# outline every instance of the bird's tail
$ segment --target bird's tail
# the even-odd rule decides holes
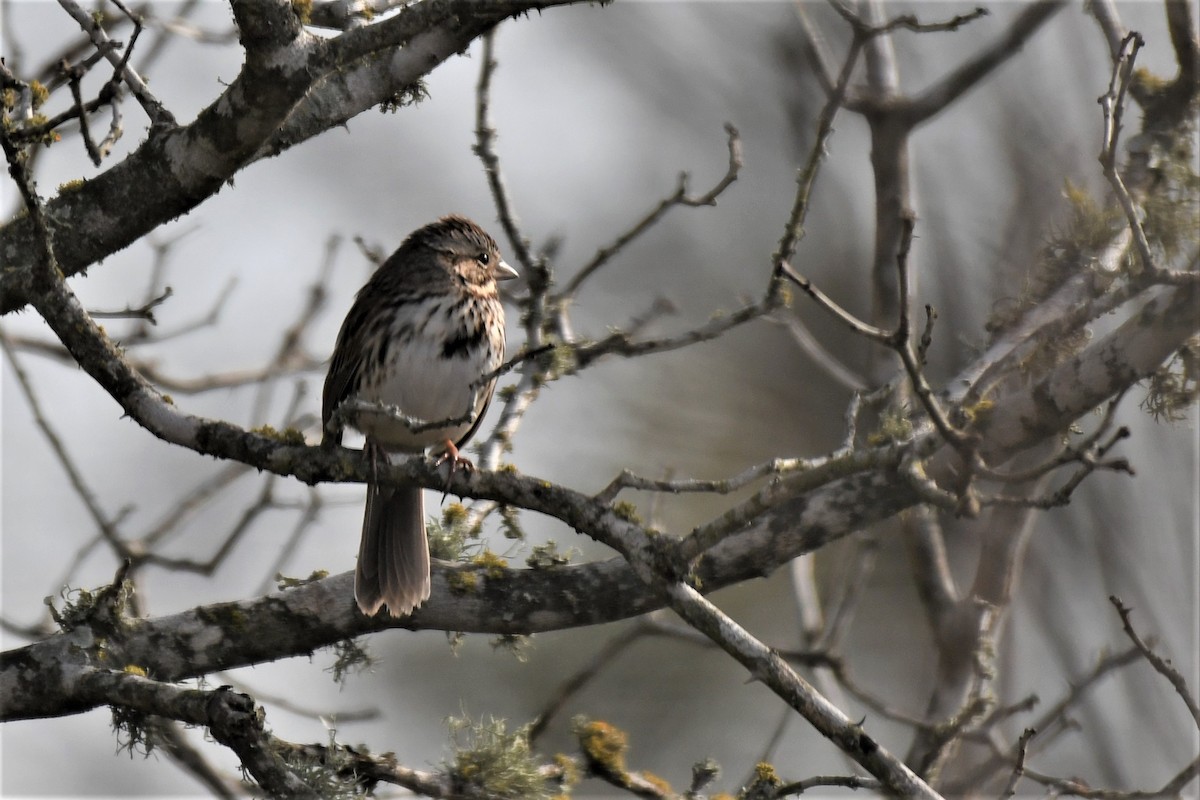
[[[422,490],[418,487],[385,487],[369,483],[363,529],[355,577],[355,598],[361,611],[370,617],[386,605],[390,614],[395,617],[407,615],[429,597],[431,589],[429,552],[424,523]]]

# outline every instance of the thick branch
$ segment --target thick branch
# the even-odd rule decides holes
[[[544,2],[508,2],[484,6],[452,0],[427,0],[419,5],[422,14],[406,13],[373,27],[357,29],[334,40],[322,40],[301,31],[287,3],[234,3],[244,44],[253,54],[229,88],[190,125],[153,130],[149,138],[128,157],[92,180],[62,191],[45,205],[50,220],[71,220],[70,225],[53,226],[53,248],[67,277],[126,247],[160,225],[191,210],[217,192],[236,173],[255,158],[278,153],[297,142],[345,121],[356,104],[328,108],[305,97],[324,81],[344,82],[341,69],[355,66],[359,58],[410,42],[415,52],[403,50],[392,59],[377,60],[358,77],[364,80],[383,69],[393,87],[413,84],[502,18],[551,4]],[[33,228],[24,216],[0,228],[0,252],[6,269],[0,275],[0,315],[19,309],[32,300]],[[280,37],[278,20],[294,20],[294,36]],[[287,9],[287,16],[279,15],[279,5]]]
[[[214,606],[139,624],[126,648],[157,677],[173,680],[227,668],[307,653],[347,637],[388,626],[355,613],[348,573],[254,601]],[[895,478],[895,461],[875,459],[862,468],[810,485],[803,474],[780,482],[730,510],[724,517],[737,521],[722,540],[699,551],[695,571],[706,591],[768,573],[792,558],[909,507],[921,500],[913,486]],[[1039,383],[998,398],[994,412],[980,425],[981,449],[993,463],[1057,433],[1110,396],[1153,371],[1200,328],[1194,313],[1200,287],[1179,287],[1146,304],[1129,322],[1057,368]],[[448,568],[436,569],[432,601],[398,626],[484,632],[524,633],[612,621],[662,607],[663,598],[647,588],[628,564],[615,560],[596,564],[505,573],[503,578],[482,580],[479,592],[456,594],[450,588]],[[635,564],[654,560],[645,532],[596,499],[540,479],[509,473],[479,472],[451,476],[450,492],[500,501],[556,517],[575,529],[632,555]],[[191,448],[310,482],[369,479],[371,465],[356,452],[295,445],[173,411],[190,435],[183,438]],[[79,701],[56,676],[77,652],[71,636],[59,636],[4,655],[0,665],[0,702],[6,718],[54,715],[81,710]],[[445,477],[421,458],[382,470],[380,480],[442,486]],[[929,433],[908,447],[924,446]],[[576,604],[577,597],[591,597],[595,602]]]

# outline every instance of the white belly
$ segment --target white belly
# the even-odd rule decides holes
[[[444,311],[440,309],[424,318],[412,337],[402,346],[398,340],[392,342],[386,355],[390,364],[387,380],[368,383],[361,387],[360,399],[398,407],[404,415],[425,424],[455,420],[459,422],[415,433],[403,424],[382,413],[359,412],[354,426],[388,449],[417,452],[449,440],[455,443],[469,431],[488,398],[487,386],[479,383],[479,379],[502,364],[503,348],[489,352],[485,347],[466,355],[459,352],[447,358],[444,351],[445,342],[457,334],[447,323]]]

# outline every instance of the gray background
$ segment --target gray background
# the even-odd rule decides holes
[[[703,191],[725,171],[724,121],[742,131],[747,167],[716,209],[679,210],[595,277],[574,312],[578,330],[599,337],[665,294],[681,309],[653,330],[680,331],[762,292],[820,99],[807,69],[782,61],[783,44],[800,41],[792,5],[765,3],[643,3],[553,10],[500,27],[493,104],[499,151],[525,231],[537,243],[561,235],[563,278],[672,189],[680,169]],[[196,211],[153,234],[160,241],[181,234],[168,279],[176,294],[157,314],[166,331],[203,314],[232,276],[238,284],[217,325],[151,350],[175,376],[252,368],[268,358],[316,275],[329,235],[360,236],[388,251],[410,230],[446,212],[466,213],[500,234],[478,160],[471,155],[478,44],[432,73],[427,101],[394,115],[372,111],[275,159],[255,164]],[[1064,178],[1099,191],[1100,96],[1108,81],[1107,57],[1096,25],[1077,5],[1058,15],[1018,57],[914,137],[921,300],[942,312],[930,371],[944,379],[974,353],[993,302],[1015,290],[1031,255],[1060,212]],[[528,416],[511,458],[522,471],[595,492],[624,466],[648,475],[721,477],[773,456],[815,455],[837,445],[846,395],[809,362],[779,326],[761,322],[685,352],[605,364],[550,386]],[[1137,609],[1137,621],[1194,680],[1196,664],[1196,435],[1194,425],[1157,426],[1138,412],[1136,390],[1121,415],[1135,436],[1124,446],[1139,476],[1096,475],[1068,509],[1041,515],[1012,613],[1003,658],[1010,701],[1035,691],[1050,703],[1106,649],[1125,646],[1106,596],[1117,592]],[[403,764],[425,768],[448,756],[443,718],[465,712],[524,722],[537,713],[558,681],[586,662],[618,626],[538,636],[525,664],[471,636],[455,656],[441,633],[386,632],[369,639],[379,666],[338,688],[325,671],[329,653],[238,671],[243,687],[323,710],[382,708],[378,721],[338,724],[338,739],[395,752]],[[631,731],[631,763],[686,787],[691,763],[710,755],[724,765],[730,790],[759,757],[780,712],[780,703],[727,658],[686,643],[642,642],[577,697],[540,745],[547,752],[570,748],[569,717],[576,712],[602,717]],[[92,524],[37,430],[6,361],[3,372],[2,594],[5,618],[33,623]],[[168,511],[179,494],[220,465],[160,442],[121,417],[117,405],[76,369],[25,356],[46,409],[109,514],[130,503],[129,531],[142,531]],[[1143,663],[1107,680],[1095,711],[1077,716],[1086,731],[1065,737],[1037,763],[1040,771],[1144,788],[1160,785],[1196,753],[1183,705]],[[107,709],[75,717],[4,725],[0,738],[5,796],[193,794],[198,787],[164,757],[117,756]],[[865,125],[849,114],[841,116],[796,263],[847,308],[864,313],[873,202]],[[885,535],[883,553],[851,635],[857,677],[906,711],[920,712],[933,659],[897,537]],[[149,570],[142,597],[153,614],[255,595],[292,528],[294,511],[267,513],[212,579]],[[184,122],[237,74],[239,49],[180,40],[150,74],[154,92]],[[321,521],[283,567],[291,575],[352,569],[361,516],[361,487],[330,487]],[[959,33],[896,37],[905,89],[921,88],[995,36],[1020,7],[1000,2],[992,15]],[[720,592],[715,600],[772,645],[794,645],[796,617],[786,569],[771,578]],[[121,308],[142,293],[152,254],[141,242],[71,282],[89,308]],[[78,32],[55,3],[8,4],[3,22],[32,66]],[[210,554],[259,487],[247,477],[229,499],[205,510],[167,549],[182,556]],[[369,267],[348,240],[338,252],[334,297],[305,342],[313,354],[328,354],[342,316]],[[796,720],[774,758],[789,778],[845,769],[832,747]],[[279,423],[291,390],[285,381],[265,419],[251,419],[251,390],[233,390],[176,398],[187,410],[244,424]],[[1159,5],[1125,4],[1120,11],[1148,40],[1140,64],[1174,75]],[[65,180],[96,174],[75,139],[45,153],[38,179],[44,196]],[[718,512],[726,501],[693,497],[665,501],[658,510],[665,528],[678,533]],[[827,346],[854,365],[866,351],[801,299],[796,310]],[[325,741],[320,721],[268,707],[271,728],[292,741]],[[549,536],[587,556],[607,557],[602,548],[528,513],[522,518],[533,542]],[[70,582],[92,588],[111,580],[116,564],[98,549]],[[222,32],[233,24],[225,4],[203,4],[195,23]],[[847,548],[834,545],[819,560],[823,580],[835,586]],[[47,333],[32,312],[2,320],[8,333]],[[144,136],[141,112],[127,101],[125,149]],[[841,53],[842,27],[827,8],[811,11]],[[882,720],[871,720],[887,745],[903,750],[908,733]],[[934,20],[967,7],[893,4]],[[956,565],[971,567],[973,542],[951,535]],[[317,411],[321,376],[314,373],[304,407]],[[6,181],[3,211],[10,216],[17,200]],[[279,496],[303,498],[302,488],[284,483]],[[492,548],[506,553],[512,545],[493,534]]]

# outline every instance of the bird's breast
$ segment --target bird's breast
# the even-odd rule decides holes
[[[446,440],[459,441],[471,428],[490,396],[491,385],[480,383],[480,378],[500,366],[504,356],[504,334],[502,314],[498,301],[485,302],[470,296],[423,301],[412,313],[396,313],[386,322],[387,334],[379,338],[370,355],[370,363],[379,368],[364,369],[359,393],[360,399],[398,407],[408,417],[427,423],[450,421],[446,425],[416,433],[384,414],[361,412],[354,426],[387,448],[417,452]]]

